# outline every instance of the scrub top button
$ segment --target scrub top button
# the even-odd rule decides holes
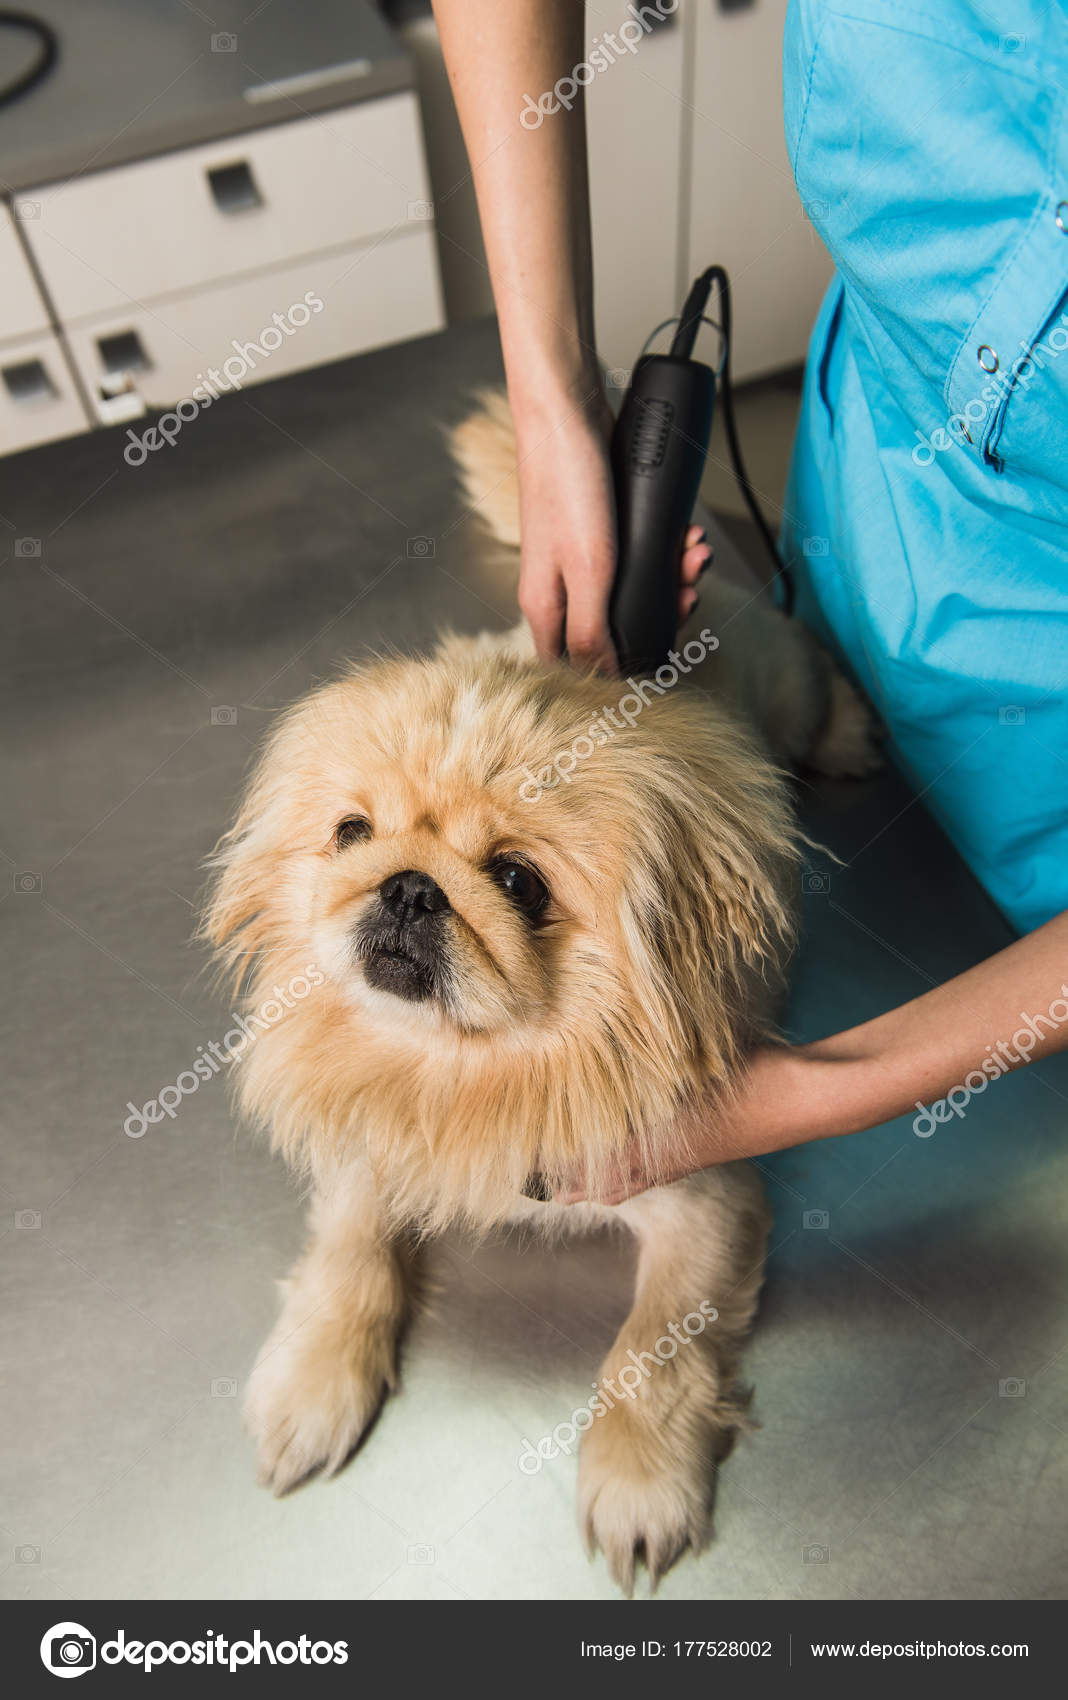
[[[1059,203],[1055,211],[1055,221],[1059,230],[1064,234],[1068,234],[1068,200]]]
[[[982,369],[988,373],[994,373],[998,368],[999,363],[997,353],[987,345],[982,345],[978,351],[978,361]]]

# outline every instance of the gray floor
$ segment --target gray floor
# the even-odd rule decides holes
[[[489,326],[262,387],[211,408],[138,470],[124,465],[119,431],[0,463],[6,759],[2,926],[7,938],[2,1259],[4,1290],[3,1592],[10,1597],[613,1597],[602,1563],[584,1559],[573,1523],[574,1461],[560,1460],[531,1481],[515,1467],[521,1441],[564,1419],[587,1388],[626,1301],[628,1255],[620,1244],[590,1242],[555,1255],[447,1241],[432,1253],[441,1294],[409,1339],[402,1390],[346,1472],[276,1503],[256,1487],[235,1393],[274,1314],[274,1284],[301,1240],[300,1215],[284,1171],[234,1126],[218,1080],[186,1099],[176,1119],[131,1141],[121,1123],[229,1025],[190,938],[202,860],[226,821],[247,760],[273,710],[368,644],[427,644],[446,623],[473,630],[511,617],[510,590],[477,555],[477,527],[460,519],[438,431],[497,362]],[[767,1162],[777,1227],[762,1317],[749,1359],[762,1426],[722,1470],[714,1544],[663,1581],[662,1598],[1062,1596],[1065,1579],[1067,1058],[992,1087],[960,1122],[921,1142],[905,1122]],[[810,1037],[873,1014],[974,961],[1005,941],[1004,927],[913,801],[890,779],[806,796],[810,827],[844,862],[815,857],[789,1027]],[[424,536],[436,552],[407,558],[407,539]],[[829,1227],[804,1227],[805,1211],[829,1211]]]

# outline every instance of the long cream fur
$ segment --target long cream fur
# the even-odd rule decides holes
[[[522,1192],[532,1172],[555,1182],[580,1172],[595,1196],[612,1159],[636,1143],[654,1173],[674,1159],[697,1106],[733,1089],[752,1039],[768,1031],[792,936],[799,840],[784,775],[766,753],[797,742],[799,717],[833,762],[837,740],[865,752],[851,695],[836,728],[827,663],[775,626],[803,701],[792,717],[784,711],[782,669],[754,689],[769,724],[753,718],[754,688],[724,639],[690,683],[651,697],[632,722],[595,745],[587,731],[619,695],[619,684],[537,664],[527,637],[447,639],[432,657],[373,662],[318,690],[283,715],[265,744],[234,826],[220,843],[205,932],[257,1011],[298,982],[311,988],[251,1043],[235,1074],[241,1111],[263,1128],[312,1193],[309,1247],[287,1283],[281,1317],[252,1374],[245,1408],[265,1480],[282,1492],[313,1470],[340,1467],[394,1380],[397,1341],[410,1304],[413,1244],[457,1221],[477,1234],[520,1221],[548,1236],[622,1222],[641,1247],[635,1306],[604,1368],[620,1367],[704,1301],[719,1317],[629,1400],[598,1416],[584,1440],[579,1491],[584,1530],[628,1589],[641,1550],[653,1577],[707,1530],[709,1467],[743,1419],[735,1367],[761,1281],[767,1214],[754,1170],[734,1164],[651,1190],[615,1209],[536,1202]],[[368,985],[351,942],[387,879],[404,868],[425,872],[449,898],[441,945],[446,991],[414,1005]],[[518,543],[511,424],[498,398],[456,434],[456,454],[471,493],[508,547]],[[519,854],[540,871],[551,897],[536,927],[518,912],[491,877],[495,856]],[[531,796],[531,779],[584,739],[592,748],[571,777]],[[369,823],[365,841],[338,850],[337,823],[355,815]]]

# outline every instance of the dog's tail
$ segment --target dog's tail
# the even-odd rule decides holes
[[[477,393],[477,409],[450,432],[450,451],[458,469],[465,496],[472,511],[478,514],[498,541],[509,548],[518,549],[520,542],[519,500],[516,466],[517,455],[514,426],[506,394],[502,389],[489,388]]]

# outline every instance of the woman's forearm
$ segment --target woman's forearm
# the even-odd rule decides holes
[[[859,1026],[798,1049],[797,1058],[807,1077],[803,1103],[809,1138],[857,1131],[943,1100],[957,1090],[964,1096],[1035,1058],[1068,1048],[1068,916],[1067,912],[973,968],[916,999]]]
[[[589,203],[582,90],[571,74],[584,60],[584,6],[581,0],[435,0],[436,17],[473,173],[497,312],[516,439],[521,531],[519,602],[542,660],[552,662],[565,652],[576,667],[617,668],[607,613],[616,560],[616,521],[608,452],[611,416],[600,380],[594,341]],[[681,564],[682,616],[693,608],[695,579],[702,563],[700,543],[693,540]]]
[[[434,11],[472,169],[497,310],[509,388],[518,425],[531,424],[563,402],[600,406],[594,338],[584,108],[580,87],[571,106],[531,116],[540,99],[584,59],[584,7],[580,0],[434,0]]]
[[[846,1135],[910,1114],[924,1138],[964,1109],[969,1098],[991,1081],[1035,1058],[1068,1048],[1068,911],[1001,952],[932,991],[869,1022],[807,1045],[760,1044],[752,1053],[746,1071],[729,1097],[719,1092],[683,1115],[678,1125],[679,1159],[651,1173],[643,1167],[637,1146],[619,1160],[599,1197],[606,1203],[617,1203],[649,1186],[721,1162],[760,1155],[822,1138]],[[585,1196],[580,1185],[556,1193],[560,1202],[577,1202]]]

